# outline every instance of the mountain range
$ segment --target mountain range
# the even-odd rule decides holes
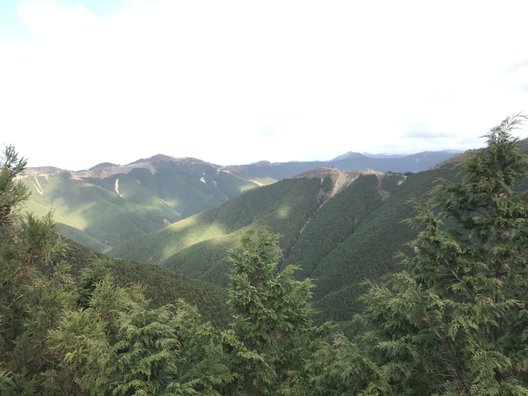
[[[409,172],[419,172],[433,167],[440,163],[446,161],[457,154],[457,152],[451,151],[430,151],[407,155],[375,154],[364,154],[353,152],[348,152],[329,161],[285,162],[272,163],[264,161],[246,165],[230,166],[229,169],[235,173],[243,177],[252,179],[256,178],[271,179],[276,181],[295,176],[301,173],[315,168],[334,167],[344,171],[372,169],[376,171],[385,172],[389,171],[402,173]]]
[[[21,177],[33,192],[26,208],[40,215],[52,211],[62,233],[69,238],[99,252],[106,252],[126,241],[158,230],[195,214],[215,208],[246,191],[278,181],[319,167],[333,167],[345,171],[357,169],[370,169],[379,171],[416,172],[426,169],[450,158],[454,152],[425,152],[401,157],[365,155],[356,153],[347,153],[328,162],[291,162],[279,163],[261,162],[245,165],[221,166],[193,158],[176,158],[160,155],[138,160],[126,165],[119,165],[108,162],[96,165],[88,170],[70,171],[53,167],[28,168]]]
[[[261,162],[247,165],[221,166],[192,158],[175,158],[159,155],[124,165],[101,163],[87,170],[73,172],[52,167],[27,169],[21,178],[33,191],[26,208],[40,215],[52,210],[60,231],[68,238],[98,252],[103,252],[120,259],[154,265],[157,271],[176,272],[206,285],[212,283],[221,288],[227,285],[229,270],[229,251],[236,247],[242,234],[252,227],[265,227],[280,235],[281,265],[293,263],[299,266],[298,278],[315,278],[314,302],[321,320],[343,321],[358,310],[357,296],[361,293],[363,278],[375,279],[399,267],[395,255],[415,233],[402,221],[412,215],[409,199],[426,194],[438,177],[454,178],[456,173],[452,152],[427,152],[406,156],[375,157],[356,153],[347,153],[327,162],[295,162],[277,163]],[[192,280],[177,280],[192,290]],[[140,266],[137,271],[144,278],[145,269]],[[203,296],[208,286],[199,286]],[[120,268],[129,272],[132,264]],[[151,282],[159,282],[161,274]]]
[[[108,250],[113,246],[128,239],[154,231],[191,215],[216,207],[246,190],[257,187],[257,183],[240,177],[230,171],[196,159],[189,158],[178,159],[160,155],[122,166],[108,163],[97,165],[88,170],[72,172],[56,168],[28,168],[22,177],[33,193],[27,204],[27,208],[42,215],[51,209],[62,233],[73,240],[100,252]]]
[[[174,270],[187,276],[225,286],[229,277],[229,250],[235,248],[241,235],[250,228],[263,226],[280,235],[280,245],[282,253],[282,264],[293,263],[300,267],[299,278],[309,277],[315,279],[314,301],[322,319],[340,321],[350,317],[358,308],[357,296],[362,293],[361,283],[366,278],[375,279],[398,268],[398,261],[395,256],[415,234],[403,221],[412,215],[412,207],[408,204],[410,199],[426,194],[437,178],[455,178],[457,165],[449,163],[435,169],[408,175],[396,173],[340,171],[334,168],[319,168],[273,184],[249,191],[215,208],[192,216],[162,229],[122,243],[109,252],[112,256],[159,265]]]

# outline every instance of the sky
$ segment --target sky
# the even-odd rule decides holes
[[[411,153],[428,150],[461,150],[484,146],[483,135],[507,116],[528,110],[528,1],[483,1],[303,0],[185,0],[0,0],[0,144],[13,144],[32,166],[52,165],[71,170],[85,169],[103,161],[124,164],[160,153],[176,157],[195,157],[218,164],[239,164],[259,161],[326,160],[349,151],[377,153]],[[515,133],[522,138],[528,137],[526,126]]]

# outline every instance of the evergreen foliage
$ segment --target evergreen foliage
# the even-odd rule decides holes
[[[353,183],[323,205],[313,217],[306,227],[288,256],[288,261],[302,264],[299,276],[310,276],[326,256],[335,249],[363,223],[375,209],[382,205],[382,198],[378,192],[378,180],[376,174],[360,175]],[[389,177],[397,179],[397,175]]]
[[[415,202],[416,215],[407,223],[418,230],[401,259],[404,270],[387,275],[382,281],[366,281],[367,292],[361,296],[364,311],[354,319],[354,339],[331,333],[330,325],[314,326],[311,298],[314,285],[312,279],[297,280],[295,265],[281,265],[291,245],[266,229],[249,227],[244,218],[239,248],[231,252],[227,304],[230,312],[220,310],[226,321],[206,322],[196,308],[164,291],[152,305],[146,295],[156,281],[161,292],[171,285],[160,280],[170,274],[161,268],[122,262],[92,254],[63,241],[50,214],[40,218],[30,214],[20,216],[18,210],[27,196],[27,189],[16,179],[26,164],[10,145],[5,149],[0,166],[0,395],[282,395],[528,395],[528,195],[526,188],[528,161],[511,134],[522,118],[513,116],[489,132],[487,148],[469,154],[461,165],[460,180],[441,180],[424,200]],[[180,292],[204,305],[220,294],[205,294],[199,291],[203,284],[182,282]],[[378,199],[373,210],[355,208],[366,217],[388,208],[381,204],[384,194],[370,190]],[[376,184],[398,194],[397,178]],[[312,182],[301,181],[311,188],[320,188]],[[355,233],[358,240],[370,234]],[[280,218],[281,206],[273,213]],[[145,280],[146,288],[136,281]],[[196,286],[196,295],[188,290]]]
[[[56,394],[73,395],[144,395],[260,393],[277,394],[303,375],[304,356],[309,356],[316,328],[311,324],[311,310],[309,302],[311,282],[294,280],[292,266],[278,272],[277,267],[279,256],[278,237],[262,230],[248,233],[242,240],[242,250],[233,256],[234,267],[229,303],[233,311],[231,327],[223,332],[203,320],[197,309],[182,301],[172,305],[150,306],[142,286],[132,282],[134,265],[87,253],[81,248],[67,243],[58,235],[51,214],[40,218],[30,214],[15,219],[16,210],[26,197],[24,187],[13,179],[23,167],[23,162],[3,185],[2,198],[8,210],[0,225],[2,229],[1,261],[2,281],[0,292],[0,393],[8,395]],[[248,320],[256,315],[259,319],[254,327]],[[246,301],[249,295],[254,297],[256,306]],[[6,158],[12,160],[13,156],[8,150]],[[115,276],[119,276],[122,286],[118,285]],[[154,266],[148,272],[157,273]]]
[[[278,237],[270,233],[265,229],[255,229],[247,232],[241,239],[241,249],[231,255],[232,268],[228,302],[233,312],[233,323],[230,329],[223,334],[224,345],[231,359],[232,369],[237,375],[236,390],[248,394],[262,395],[277,394],[280,389],[287,389],[295,378],[303,374],[303,360],[309,356],[310,344],[314,342],[316,331],[312,321],[312,312],[309,300],[313,284],[308,278],[300,282],[292,276],[297,267],[289,266],[279,273],[277,267],[279,258]]]
[[[206,282],[190,279],[173,271],[156,266],[126,261],[113,258],[96,253],[68,240],[68,247],[66,253],[66,259],[71,265],[71,271],[78,284],[88,281],[89,283],[94,284],[102,279],[102,274],[110,274],[118,286],[125,287],[139,283],[143,286],[143,293],[149,302],[149,306],[156,307],[171,304],[181,299],[196,307],[205,320],[210,321],[217,327],[225,328],[229,322],[229,316],[227,310],[227,293],[225,289]]]
[[[366,307],[364,313],[357,318],[363,329],[353,344],[336,346],[333,355],[350,354],[346,370],[352,371],[366,362],[372,373],[362,387],[362,392],[384,389],[381,393],[400,394],[528,395],[527,356],[528,316],[528,193],[517,189],[518,184],[528,173],[528,160],[518,149],[516,140],[509,133],[520,121],[519,116],[507,119],[488,134],[488,148],[473,153],[465,162],[462,183],[441,181],[426,200],[416,202],[416,216],[408,222],[421,231],[410,244],[415,253],[403,257],[404,271],[388,276],[382,283],[368,282],[368,291],[362,298]],[[317,383],[322,384],[329,378],[335,378],[334,365],[330,365]]]
[[[321,259],[309,276],[317,280],[314,292],[315,307],[320,312],[319,317],[324,320],[344,321],[361,311],[362,307],[359,298],[366,290],[362,285],[363,279],[379,280],[383,275],[402,269],[396,254],[400,251],[407,251],[405,244],[416,236],[416,231],[405,223],[405,219],[413,216],[413,211],[408,202],[412,198],[424,196],[432,187],[435,178],[443,177],[447,179],[454,179],[454,173],[450,166],[408,176],[405,180],[382,205],[378,206],[371,212],[363,212],[362,219],[352,233],[348,234],[345,239]],[[374,203],[374,198],[371,194],[367,199]],[[295,263],[303,264],[302,260]]]
[[[434,179],[438,177],[454,178],[454,168],[450,165],[406,177],[399,174],[362,174],[355,178],[349,174],[351,183],[334,194],[331,190],[342,182],[336,177],[332,180],[313,175],[280,181],[272,185],[253,190],[229,201],[217,208],[178,222],[160,231],[126,242],[110,252],[119,257],[153,263],[172,269],[192,278],[214,283],[224,287],[228,285],[229,267],[227,251],[233,248],[244,233],[252,227],[266,226],[271,232],[280,234],[279,244],[282,251],[279,267],[292,262],[300,267],[296,274],[299,279],[309,277],[315,280],[314,305],[319,313],[316,318],[322,323],[326,320],[345,321],[362,308],[357,298],[366,290],[360,285],[364,278],[377,279],[400,268],[395,255],[407,241],[415,237],[416,231],[402,222],[413,213],[407,202],[412,197],[421,196],[431,189]],[[384,245],[380,249],[380,239]]]
[[[19,157],[13,146],[6,146],[3,153],[0,157],[0,224],[4,227],[13,222],[12,218],[18,208],[29,196],[29,189],[22,183],[14,178],[21,173],[27,164],[27,160]]]
[[[13,148],[7,147],[1,164],[0,200],[4,209],[0,224],[1,245],[0,252],[0,395],[52,395],[111,394],[115,395],[190,394],[218,394],[216,388],[222,383],[231,381],[232,376],[228,368],[226,356],[221,347],[219,332],[203,320],[195,308],[183,302],[151,308],[140,285],[134,284],[123,287],[117,285],[112,272],[113,260],[96,259],[80,272],[78,282],[71,274],[70,265],[64,260],[70,255],[67,245],[56,232],[55,225],[50,215],[39,218],[31,214],[16,216],[19,207],[27,197],[27,188],[14,178],[24,169],[25,161],[18,158]]]

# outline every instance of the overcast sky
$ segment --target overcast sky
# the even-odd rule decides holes
[[[514,1],[387,1],[189,0],[91,0],[23,1],[0,0],[0,144],[14,144],[33,166],[53,165],[69,169],[84,169],[106,160],[122,164],[159,153],[177,157],[190,156],[221,164],[247,163],[265,159],[273,161],[329,159],[347,151],[382,153],[410,153],[426,150],[465,149],[483,146],[482,135],[508,115],[528,110],[528,1]],[[527,138],[526,127],[517,135]]]

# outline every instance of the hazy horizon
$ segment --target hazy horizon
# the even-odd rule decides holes
[[[330,162],[335,160],[339,157],[351,153],[351,150],[335,157],[323,159],[304,160],[290,159],[286,161],[270,161],[264,158],[249,162],[241,163],[218,163],[201,158],[186,156],[180,156],[176,157],[163,153],[158,153],[138,158],[130,162],[124,163],[120,163],[112,162],[111,159],[97,163],[95,163],[83,168],[72,168],[56,166],[55,164],[31,164],[31,160],[19,152],[19,155],[27,159],[29,163],[28,168],[40,168],[55,167],[70,171],[81,171],[88,170],[102,164],[108,164],[118,166],[128,166],[138,161],[150,159],[157,156],[164,156],[171,157],[175,159],[189,159],[189,158],[203,161],[212,164],[222,166],[232,166],[253,164],[261,162],[279,163],[294,162]],[[432,150],[408,153],[380,153],[352,152],[355,154],[360,154],[367,157],[374,158],[398,158],[428,152],[432,152]],[[434,150],[434,152],[445,152],[455,154],[461,153],[465,150]]]
[[[32,166],[56,166],[71,170],[84,169],[109,160],[123,165],[158,153],[179,157],[193,157],[217,164],[241,164],[267,160],[273,162],[327,160],[349,151],[396,154],[446,150],[464,150],[484,146],[482,136],[507,116],[528,110],[528,27],[523,18],[528,12],[528,3],[518,0],[497,2],[467,1],[424,2],[419,0],[360,2],[337,0],[328,2],[275,0],[259,3],[238,0],[214,1],[130,0],[17,0],[0,3],[0,144],[13,144]],[[527,137],[526,127],[518,133],[521,138]]]

